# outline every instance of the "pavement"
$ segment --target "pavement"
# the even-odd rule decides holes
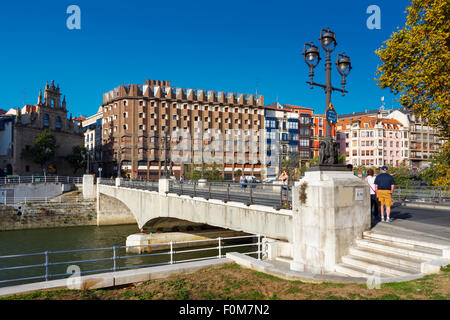
[[[416,234],[422,234],[429,237],[450,241],[450,212],[447,208],[437,209],[433,209],[428,207],[424,207],[419,205],[415,206],[410,205],[406,206],[402,206],[391,207],[391,219],[394,220],[390,223],[376,221],[372,226],[373,230],[380,231],[393,230],[390,232],[396,232]]]

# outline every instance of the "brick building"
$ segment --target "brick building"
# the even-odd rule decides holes
[[[258,148],[261,140],[258,134],[249,134],[249,130],[258,131],[264,129],[264,97],[260,95],[243,94],[175,87],[171,86],[170,81],[146,80],[145,84],[122,85],[104,94],[101,110],[102,116],[102,126],[103,170],[104,176],[117,175],[117,163],[120,163],[121,174],[135,178],[157,179],[164,173],[165,157],[165,144],[163,140],[166,130],[172,136],[167,159],[171,175],[178,178],[184,174],[186,164],[193,163],[200,169],[202,161],[198,157],[199,153],[196,147],[200,146],[206,150],[219,141],[215,134],[221,135],[224,142],[221,147],[225,150],[237,145],[233,130],[244,129],[243,148],[239,153],[233,148],[231,160],[213,151],[216,162],[225,179],[235,179],[235,170],[240,169],[247,175],[253,175],[260,179],[262,164],[258,151],[257,155],[258,161],[250,160],[249,153],[254,146]],[[173,151],[184,139],[177,134],[179,130],[187,131],[192,138],[189,143],[199,140],[204,142],[189,146],[190,161],[174,161],[170,157],[174,155]]]

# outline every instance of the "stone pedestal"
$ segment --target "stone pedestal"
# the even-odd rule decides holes
[[[339,263],[342,256],[346,255],[350,246],[356,238],[361,238],[363,231],[370,229],[370,196],[368,184],[348,171],[307,171],[304,178],[296,183],[292,190],[293,208],[293,237],[292,245],[293,253],[292,270],[318,273],[333,272],[335,264]]]
[[[89,199],[96,198],[97,192],[97,191],[94,185],[94,177],[91,175],[86,174],[84,175],[83,176],[83,198]]]
[[[116,187],[120,187],[121,183],[123,180],[123,178],[121,178],[117,177],[116,179],[115,177],[115,185]]]
[[[170,191],[170,179],[164,178],[160,179],[159,180],[159,193],[164,195]]]

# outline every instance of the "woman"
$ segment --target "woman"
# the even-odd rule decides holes
[[[375,180],[374,171],[373,169],[368,169],[367,173],[366,182],[369,186],[370,190],[371,204],[371,214],[374,220],[378,218],[378,203],[375,188],[375,183],[374,185]]]

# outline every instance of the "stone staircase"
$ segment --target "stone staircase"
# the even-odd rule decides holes
[[[422,264],[440,259],[439,263],[443,265],[450,262],[450,260],[444,259],[444,250],[449,248],[450,242],[433,239],[432,241],[426,237],[409,237],[406,235],[394,235],[391,233],[384,233],[371,230],[363,233],[362,239],[357,239],[352,247],[350,247],[348,255],[342,257],[342,263],[335,266],[335,272],[340,275],[344,275],[354,277],[372,277],[376,275],[382,278],[417,276],[426,273],[431,273],[431,270],[438,270],[438,266],[430,268]]]

